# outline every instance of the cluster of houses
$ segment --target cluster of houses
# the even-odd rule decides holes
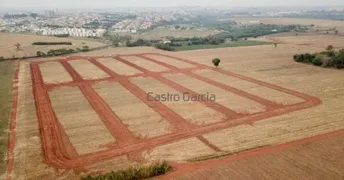
[[[55,35],[67,35],[77,37],[98,37],[102,36],[105,32],[107,30],[103,29],[91,29],[93,30],[82,28],[57,28],[53,29],[47,28],[41,31],[41,34],[44,35],[50,36]]]

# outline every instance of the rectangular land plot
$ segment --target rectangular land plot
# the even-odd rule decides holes
[[[118,83],[112,82],[102,82],[94,85],[93,87],[95,90],[110,107],[115,114],[120,118],[125,125],[127,125],[128,129],[135,134],[135,136],[143,138],[148,138],[162,135],[170,133],[170,126],[167,120],[160,116],[160,114],[156,112],[146,104],[139,99],[128,90]]]
[[[143,55],[146,57],[151,58],[157,61],[158,61],[174,66],[178,68],[194,68],[195,66],[191,64],[178,60],[177,60],[173,58],[168,57],[159,55]]]
[[[49,93],[50,98],[53,109],[56,114],[57,118],[61,124],[72,144],[75,148],[79,155],[81,155],[99,151],[103,149],[99,147],[102,145],[115,142],[114,138],[112,136],[102,121],[96,113],[92,108],[80,90],[76,87],[60,87],[60,88],[52,90]]]
[[[120,75],[133,75],[142,73],[142,72],[128,65],[117,60],[113,58],[101,58],[97,59],[98,62],[104,65],[114,72]]]
[[[51,61],[53,62],[48,62],[40,63],[39,66],[41,73],[43,77],[43,81],[47,84],[51,84],[67,82],[72,82],[73,80],[71,76],[70,75],[59,61]]]
[[[144,59],[136,56],[123,56],[125,57],[121,57],[121,58],[137,65],[143,68],[153,72],[161,72],[170,70],[168,68],[155,63]]]
[[[265,111],[265,106],[262,105],[257,102],[251,100],[241,96],[235,94],[229,91],[224,90],[220,88],[209,84],[205,82],[188,76],[183,74],[167,74],[169,75],[164,75],[164,77],[189,89],[199,94],[214,94],[216,97],[216,103],[218,103],[226,107],[239,113],[247,113],[251,114]]]
[[[178,91],[175,89],[166,85],[158,80],[151,78],[134,78],[130,81],[148,93],[150,93],[153,98],[156,96],[164,96],[162,95],[168,96],[167,93],[178,97],[179,100],[176,101],[172,98],[168,98],[166,101],[162,100],[159,101],[166,105],[186,120],[191,122],[191,123],[199,125],[208,124],[219,122],[224,120],[224,115],[220,112],[214,110],[199,102],[190,101],[188,96],[183,94],[183,92]]]
[[[82,78],[86,80],[89,79],[99,79],[109,77],[109,75],[93,64],[87,60],[81,59],[77,60],[75,60],[69,61],[68,62],[82,77]]]
[[[210,155],[215,153],[215,151],[207,146],[199,140],[196,138],[187,138],[189,139],[184,139],[179,141],[164,145],[159,146],[155,148],[153,148],[147,151],[143,152],[143,156],[148,159],[150,160],[159,161],[165,160],[170,161],[183,161],[187,159],[190,159],[195,158],[201,156],[205,156]]]
[[[198,70],[194,72],[199,75],[213,80],[246,92],[263,98],[283,105],[294,104],[304,102],[304,100],[295,96],[287,94],[283,92],[266,87],[247,81],[232,77],[222,73],[211,70]]]

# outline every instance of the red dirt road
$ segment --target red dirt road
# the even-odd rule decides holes
[[[43,62],[31,62],[31,68],[34,94],[39,125],[44,158],[46,163],[55,168],[60,169],[70,169],[79,170],[84,166],[90,165],[97,162],[111,159],[124,154],[136,154],[155,147],[188,138],[195,137],[212,149],[221,153],[221,149],[207,140],[201,135],[211,132],[224,129],[246,123],[248,123],[311,107],[321,103],[319,99],[308,95],[251,78],[201,64],[180,58],[159,54],[154,55],[169,57],[179,61],[185,62],[196,66],[192,68],[178,68],[145,56],[151,54],[136,54],[134,55],[115,56],[112,60],[122,62],[142,72],[142,73],[129,76],[119,75],[96,60],[103,57],[90,57],[76,56],[58,60],[72,77],[74,82],[51,84],[44,83],[40,69],[38,64]],[[222,113],[226,116],[225,121],[204,125],[196,125],[187,121],[171,109],[162,103],[157,101],[152,102],[148,100],[146,92],[129,81],[134,77],[151,77],[175,89],[180,92],[189,92],[191,96],[199,94],[168,79],[163,76],[163,74],[180,73],[215,86],[224,90],[257,102],[267,107],[266,111],[252,114],[244,114],[238,113],[218,103],[209,101],[199,101],[214,110]],[[65,86],[75,86],[79,88],[112,135],[117,141],[116,145],[111,146],[107,149],[96,152],[83,155],[78,155],[58,120],[50,103],[48,92],[52,89]],[[172,127],[172,132],[168,134],[155,137],[142,139],[135,137],[131,131],[124,125],[119,117],[111,109],[90,85],[102,81],[106,81],[117,82],[167,120]],[[196,74],[192,71],[206,69],[219,72],[229,76],[237,78],[243,81],[247,81],[295,96],[303,99],[304,102],[288,105],[279,104],[262,98]],[[68,62],[77,59],[82,59],[92,63],[111,77],[101,79],[85,80],[82,77]],[[152,72],[129,61],[121,57],[136,56],[160,65],[165,67],[170,70],[163,72]],[[14,139],[15,117],[12,117],[11,130],[10,149],[14,149]],[[10,159],[8,180],[10,177],[13,160]],[[174,164],[178,167],[184,167],[184,164]],[[10,150],[9,157],[14,157]],[[13,107],[18,107],[15,103]]]

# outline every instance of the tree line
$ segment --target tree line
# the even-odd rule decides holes
[[[70,42],[33,42],[32,45],[72,45],[72,43]]]
[[[302,54],[295,54],[293,57],[296,62],[311,64],[315,65],[316,66],[329,67],[333,67],[339,69],[340,69],[344,68],[344,49],[343,49],[336,51],[332,45],[329,45],[326,49],[326,51],[324,51],[317,53],[312,54],[308,53]]]
[[[78,48],[76,50],[72,49],[63,48],[57,49],[52,49],[50,50],[46,53],[39,51],[37,51],[36,56],[39,57],[46,57],[57,56],[69,54],[80,52],[86,52],[90,50],[88,46],[83,46],[82,49]]]

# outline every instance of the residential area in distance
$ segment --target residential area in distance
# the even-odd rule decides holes
[[[145,179],[178,180],[226,180],[230,179],[253,180],[277,179],[282,180],[343,180],[344,175],[344,3],[337,0],[319,1],[300,0],[287,2],[279,0],[270,3],[250,0],[238,1],[221,6],[222,0],[187,1],[113,1],[106,0],[90,1],[72,1],[4,0],[4,5],[0,9],[0,179],[21,180],[55,179],[60,180],[141,180]]]

